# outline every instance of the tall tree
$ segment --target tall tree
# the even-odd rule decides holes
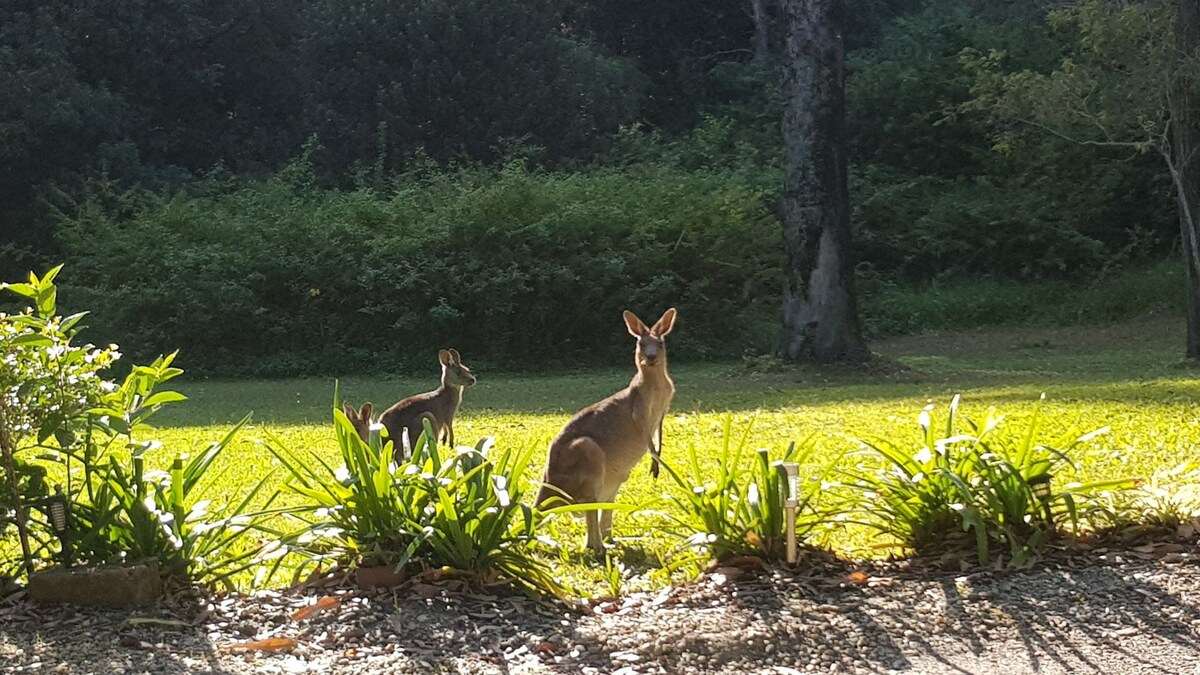
[[[1186,268],[1187,300],[1187,321],[1186,354],[1189,359],[1200,359],[1200,230],[1196,219],[1200,216],[1200,113],[1198,106],[1196,70],[1200,49],[1200,0],[1180,0],[1176,12],[1174,29],[1175,43],[1174,75],[1168,97],[1169,101],[1172,141],[1167,163],[1173,179],[1178,206],[1182,242]]]
[[[783,196],[783,223],[786,260],[781,353],[788,358],[823,361],[866,360],[871,356],[860,330],[854,290],[845,134],[845,72],[843,40],[844,7],[842,0],[782,0],[787,32],[783,88],[785,107],[783,122],[785,182]]]
[[[751,0],[751,14],[754,24],[754,43],[753,60],[757,63],[765,63],[769,58],[769,21],[766,6],[766,0]]]

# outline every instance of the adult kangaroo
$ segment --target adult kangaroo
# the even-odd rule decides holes
[[[629,333],[636,338],[635,359],[636,372],[628,387],[578,412],[551,443],[547,465],[537,499],[538,508],[557,498],[574,503],[611,502],[636,465],[648,451],[652,454],[651,473],[657,479],[662,438],[662,423],[675,392],[674,384],[668,374],[665,338],[673,329],[677,311],[670,307],[650,329],[634,313],[625,310],[623,317]],[[599,553],[604,551],[603,540],[611,537],[612,511],[587,511],[587,547]]]

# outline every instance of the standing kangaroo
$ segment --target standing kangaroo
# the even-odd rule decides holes
[[[476,376],[462,363],[459,353],[453,349],[439,351],[439,361],[442,367],[441,386],[436,390],[408,397],[394,404],[380,415],[378,421],[386,428],[393,445],[394,457],[401,458],[404,453],[402,434],[407,429],[410,444],[415,444],[423,430],[423,421],[428,418],[436,436],[453,447],[455,443],[453,427],[453,419],[461,403],[463,387],[476,384]],[[370,402],[364,403],[361,410],[356,411],[350,403],[344,401],[342,409],[364,441],[368,439],[373,407]]]
[[[657,479],[662,438],[662,423],[675,392],[674,384],[668,374],[665,338],[673,328],[677,311],[671,307],[650,329],[628,309],[622,314],[628,330],[636,339],[635,358],[636,372],[628,387],[578,412],[551,443],[548,461],[536,504],[540,507],[557,497],[574,503],[611,502],[636,465],[648,450],[652,456],[651,473]],[[611,537],[612,511],[587,511],[587,547],[598,553],[604,550],[603,539]]]

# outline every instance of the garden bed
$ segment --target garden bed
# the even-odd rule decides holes
[[[1191,673],[1200,661],[1200,569],[1195,548],[1163,557],[1138,552],[1101,554],[1041,564],[1030,570],[921,575],[881,568],[859,577],[826,574],[715,574],[670,590],[636,595],[586,611],[522,598],[470,595],[448,585],[429,584],[407,593],[316,590],[220,598],[147,612],[38,607],[15,598],[0,605],[0,656],[18,672],[77,672],[85,663],[99,672],[341,673],[430,671],[483,673],[830,672],[997,673],[1120,672]],[[249,640],[294,640],[276,653],[237,650]],[[326,609],[296,620],[297,613],[326,597]]]

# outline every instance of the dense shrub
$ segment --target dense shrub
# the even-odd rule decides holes
[[[998,143],[988,109],[976,99],[979,54],[1002,54],[1003,69],[1047,69],[1059,63],[1071,37],[1049,31],[1036,7],[1010,4],[931,3],[921,11],[887,26],[878,44],[848,56],[847,129],[854,172],[853,196],[860,259],[894,278],[917,280],[985,274],[1005,278],[1080,277],[1129,257],[1126,253],[1164,252],[1176,233],[1168,182],[1151,156],[1132,156],[1123,150],[1079,144],[1046,134],[1031,134],[1022,143]]]
[[[782,253],[779,232],[759,192],[712,172],[640,171],[532,175],[516,165],[500,171],[473,170],[404,178],[385,191],[324,192],[311,188],[302,163],[279,179],[206,195],[96,194],[61,224],[62,239],[72,261],[71,302],[93,306],[97,336],[124,335],[126,350],[139,355],[178,345],[191,367],[226,373],[324,372],[371,363],[377,373],[429,361],[438,347],[454,346],[475,361],[530,366],[605,355],[621,347],[619,313],[624,307],[648,313],[676,305],[684,322],[675,351],[690,358],[739,353],[748,346],[770,344]]]
[[[1082,325],[1114,321],[1158,311],[1182,313],[1185,305],[1183,267],[1177,260],[1157,262],[1140,261],[1129,269],[1111,271],[1085,283],[1047,280],[1021,282],[994,277],[965,280],[936,281],[917,284],[897,284],[876,273],[862,269],[859,277],[864,328],[871,336],[886,336],[934,330],[961,330],[969,327],[1006,325]]]

